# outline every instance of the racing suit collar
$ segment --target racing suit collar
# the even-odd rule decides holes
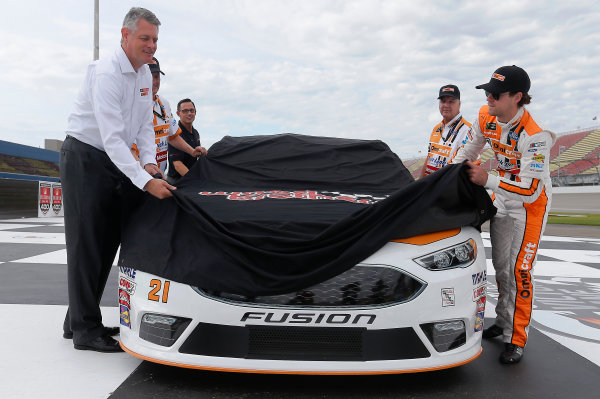
[[[498,120],[497,121],[501,128],[510,128],[514,126],[519,123],[524,113],[524,107],[519,107],[517,112],[513,118],[509,121],[507,123],[503,123]]]

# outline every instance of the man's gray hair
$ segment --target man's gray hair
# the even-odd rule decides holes
[[[123,27],[128,28],[132,34],[134,33],[138,26],[139,19],[144,19],[158,28],[161,24],[159,20],[154,13],[144,8],[138,7],[132,7],[128,12],[124,18],[123,23]],[[123,40],[121,37],[121,44]]]

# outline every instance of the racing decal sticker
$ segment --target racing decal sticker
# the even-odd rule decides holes
[[[497,124],[494,122],[486,122],[486,130],[490,130],[495,131],[497,128]]]
[[[487,282],[487,271],[485,270],[474,274],[472,274],[472,280],[473,286],[478,286]]]
[[[161,280],[157,279],[152,279],[150,283],[151,290],[148,295],[148,300],[157,302],[161,301],[160,295],[159,297],[162,284]],[[167,303],[170,285],[170,281],[165,281],[163,290],[162,292],[162,303]]]
[[[135,281],[136,269],[128,267],[120,266],[119,269],[120,273],[124,274],[125,276],[130,278]]]
[[[132,281],[125,277],[120,277],[119,280],[119,288],[125,290],[129,295],[133,295],[135,291],[136,285],[136,283]]]
[[[127,306],[121,304],[120,307],[120,324],[125,326],[131,328],[130,317],[130,308]]]
[[[483,327],[484,319],[485,308],[486,298],[487,297],[483,296],[476,301],[476,310],[475,319],[474,332],[482,331]]]
[[[122,305],[126,306],[129,308],[131,308],[130,303],[130,296],[125,290],[121,289],[119,289],[119,304]]]
[[[139,89],[140,92],[140,96],[147,96],[149,93],[149,88],[143,88]]]
[[[496,79],[500,81],[504,81],[505,80],[505,76],[503,75],[497,74],[499,73],[494,73],[492,76],[493,79]]]
[[[486,293],[486,287],[487,286],[483,285],[474,289],[473,290],[473,300],[474,302],[483,297],[485,297]]]
[[[545,147],[545,142],[537,142],[530,144],[530,148],[538,148]]]
[[[275,199],[296,199],[319,200],[340,200],[354,203],[369,204],[375,203],[388,197],[387,195],[379,197],[366,194],[346,194],[338,192],[333,192],[309,190],[294,191],[274,190],[268,191],[236,192],[199,192],[198,194],[202,196],[224,196],[229,200],[241,201],[254,200],[262,200],[266,198]]]
[[[545,158],[546,157],[542,154],[534,154],[533,156],[533,160],[539,162],[544,162]]]
[[[454,288],[442,288],[441,290],[442,306],[444,307],[451,306],[455,306],[455,297]]]

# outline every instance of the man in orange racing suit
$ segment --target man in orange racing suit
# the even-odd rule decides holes
[[[506,365],[520,362],[526,344],[532,312],[534,291],[533,270],[541,237],[543,233],[551,203],[550,150],[555,140],[555,133],[541,129],[523,105],[531,103],[529,75],[521,68],[513,65],[498,68],[493,74],[489,82],[475,87],[485,90],[488,105],[482,107],[468,134],[467,141],[451,162],[458,163],[467,160],[469,178],[474,183],[493,191],[492,199],[498,210],[490,225],[490,235],[492,247],[492,258],[499,294],[496,310],[497,315],[495,324],[483,331],[483,338],[492,338],[502,335],[505,345],[499,360]],[[489,174],[481,167],[471,163],[483,149],[486,142],[492,147],[498,162],[498,175]]]
[[[420,178],[428,175],[440,169],[448,164],[455,155],[458,149],[464,144],[467,132],[472,125],[463,118],[460,112],[460,92],[458,86],[449,84],[441,87],[439,91],[439,111],[444,119],[433,128],[429,141],[427,157],[420,174]]]

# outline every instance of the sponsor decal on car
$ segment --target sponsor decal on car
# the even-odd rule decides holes
[[[474,330],[475,332],[482,331],[484,322],[484,317],[486,300],[486,296],[483,296],[476,301],[476,308],[475,319]]]
[[[486,295],[486,287],[487,286],[483,285],[474,289],[473,290],[473,301],[476,301]]]
[[[127,306],[121,304],[120,307],[120,324],[125,326],[131,328],[130,317],[130,308]]]
[[[124,289],[129,295],[133,295],[135,291],[136,285],[136,283],[130,280],[125,277],[120,277],[119,280],[119,288]]]
[[[127,306],[128,308],[132,307],[130,305],[130,296],[125,290],[121,289],[119,289],[119,304]]]
[[[473,286],[479,286],[487,281],[487,270],[486,272],[485,270],[474,274],[472,274],[472,280]]]
[[[476,312],[475,318],[474,331],[475,332],[477,332],[482,331],[483,327],[484,319],[484,311],[479,311],[481,312]]]
[[[284,324],[332,324],[336,325],[345,324],[373,324],[376,318],[375,314],[366,314],[360,313],[356,314],[342,313],[299,313],[287,312],[283,313],[277,312],[245,312],[239,321],[245,322],[259,320],[265,323]]]
[[[443,307],[451,306],[455,306],[455,297],[454,288],[442,288],[441,290],[442,306]]]
[[[119,267],[120,273],[125,274],[125,275],[135,281],[136,269],[128,267],[121,266]]]

